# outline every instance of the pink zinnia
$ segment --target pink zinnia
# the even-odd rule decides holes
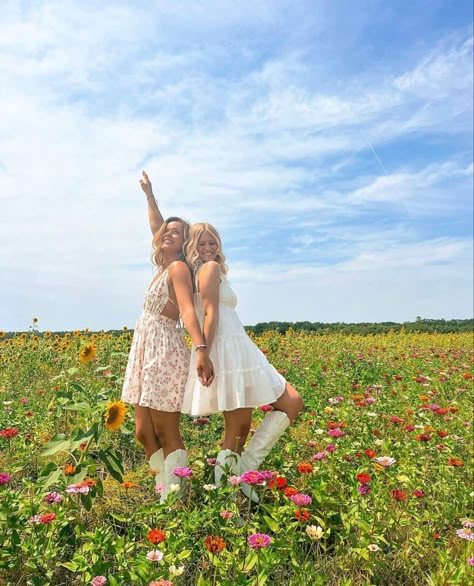
[[[177,467],[179,468],[175,468],[172,472],[172,474],[180,478],[187,478],[193,476],[193,471],[188,467]]]
[[[45,494],[44,501],[47,503],[57,503],[62,502],[63,498],[61,494],[57,492],[51,492],[46,495]]]
[[[323,451],[324,452],[319,452],[317,453],[312,456],[312,460],[315,461],[321,460],[327,457],[327,453]]]
[[[261,475],[262,474],[264,481],[271,481],[275,476],[275,472],[268,470],[260,471]]]
[[[271,542],[270,536],[266,534],[257,533],[249,536],[248,541],[253,549],[257,549],[264,548],[269,546]]]
[[[347,435],[346,433],[341,431],[338,429],[333,429],[328,432],[331,437],[337,438],[342,437]]]
[[[92,579],[91,584],[93,586],[103,586],[106,584],[107,580],[105,576],[97,576]]]
[[[305,494],[299,493],[296,494],[291,496],[290,498],[292,502],[298,506],[302,507],[303,506],[307,506],[311,504],[312,500],[310,496]]]
[[[2,485],[7,484],[10,480],[11,478],[9,474],[5,473],[1,473],[0,476],[0,485]]]
[[[333,444],[328,444],[330,445],[326,446],[326,451],[331,453],[337,451],[337,446]]]
[[[250,485],[258,485],[264,483],[265,479],[262,473],[258,471],[254,470],[249,471],[245,472],[241,475],[240,479],[241,481]]]
[[[234,515],[234,513],[230,511],[222,511],[218,514],[220,514],[221,518],[225,519],[229,519],[233,517]]]

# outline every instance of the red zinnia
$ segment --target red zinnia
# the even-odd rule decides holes
[[[366,451],[365,449],[365,454],[370,458],[374,458],[376,456],[376,452],[374,450],[368,449]]]
[[[362,474],[357,474],[357,479],[360,483],[365,484],[369,483],[371,479],[371,476],[368,474],[360,473]]]
[[[284,495],[288,497],[290,497],[296,494],[298,494],[298,490],[296,488],[292,487],[286,487],[284,490]]]
[[[276,478],[271,480],[268,485],[270,489],[275,489],[273,488],[281,489],[285,488],[287,486],[287,482],[285,478],[277,476]]]
[[[147,534],[147,538],[150,542],[154,544],[158,544],[166,540],[167,538],[166,534],[163,530],[157,529],[151,529]]]
[[[56,514],[54,513],[49,513],[42,515],[40,518],[40,522],[44,524],[48,524],[52,522],[56,517]]]
[[[416,490],[412,493],[418,498],[425,498],[425,496],[426,496],[424,492],[420,490]]]
[[[15,436],[19,434],[19,430],[15,428],[7,428],[0,431],[0,436],[4,437],[4,438],[8,439]]]
[[[403,491],[399,489],[393,489],[392,492],[392,498],[397,501],[404,501],[406,500],[408,495]]]
[[[313,469],[312,465],[309,463],[302,463],[298,465],[298,469],[300,473],[311,473]]]
[[[450,458],[448,461],[448,465],[456,467],[460,467],[464,466],[464,465],[463,461],[455,458]]]
[[[310,518],[310,514],[308,510],[306,509],[297,509],[294,514],[295,519],[296,519],[301,522],[307,522]]]
[[[443,438],[448,436],[449,434],[449,432],[444,430],[439,430],[436,432],[439,437]]]

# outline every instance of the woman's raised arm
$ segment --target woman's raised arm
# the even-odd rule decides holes
[[[146,195],[148,206],[148,212],[150,228],[152,232],[153,236],[157,233],[164,221],[163,217],[158,207],[157,202],[153,193],[152,185],[146,172],[142,170],[142,177],[139,181],[142,189]]]

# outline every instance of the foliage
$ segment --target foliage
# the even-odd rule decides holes
[[[319,336],[287,329],[285,336],[272,330],[253,338],[272,363],[303,395],[306,409],[269,456],[263,467],[276,473],[276,478],[259,487],[260,504],[247,501],[236,486],[213,487],[213,460],[218,451],[223,425],[222,415],[194,420],[183,415],[182,428],[193,472],[183,502],[172,495],[160,506],[141,448],[134,438],[133,409],[129,409],[122,424],[123,408],[118,404],[132,332],[126,330],[117,335],[79,331],[56,335],[33,328],[28,333],[0,340],[0,584],[63,585],[100,584],[102,575],[107,585],[144,584],[166,579],[177,585],[350,584],[467,584],[472,578],[472,519],[471,429],[473,348],[470,333],[456,335],[398,332],[368,336],[335,334]],[[92,343],[96,352],[89,362],[80,361],[81,349]],[[120,417],[107,429],[105,418],[115,404]],[[255,409],[254,427],[266,413]]]

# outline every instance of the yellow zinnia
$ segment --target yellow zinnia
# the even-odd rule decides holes
[[[97,353],[97,349],[95,345],[91,343],[84,345],[79,354],[79,360],[84,363],[88,363],[94,359]]]
[[[127,407],[125,403],[121,401],[116,401],[107,405],[107,410],[105,416],[105,425],[108,431],[115,431],[119,429],[124,422],[127,409]]]

